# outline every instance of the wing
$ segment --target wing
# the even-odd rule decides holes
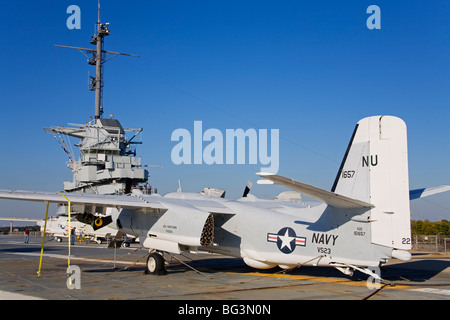
[[[422,198],[436,194],[442,193],[443,192],[450,191],[450,186],[446,185],[441,186],[428,188],[424,188],[420,189],[410,190],[410,200],[419,199],[417,198]]]
[[[0,190],[0,199],[7,199],[29,201],[40,201],[54,203],[67,203],[66,196],[72,204],[83,204],[134,209],[145,208],[153,208],[168,209],[156,199],[148,199],[148,201],[144,201],[137,197],[122,195],[101,195],[85,194],[63,193],[38,192],[30,191],[22,191]]]
[[[37,222],[43,220],[41,219],[25,218],[14,218],[4,217],[0,217],[0,221],[12,221],[29,222]]]
[[[179,193],[163,197],[156,195],[145,195],[137,193],[130,195],[105,195],[83,194],[16,191],[0,191],[0,199],[7,199],[33,201],[40,201],[56,203],[66,203],[70,200],[70,205],[91,205],[96,211],[98,207],[114,207],[118,209],[123,209],[116,221],[120,220],[119,231],[126,232],[139,236],[143,236],[143,246],[148,248],[175,253],[180,253],[183,247],[195,247],[212,245],[214,237],[214,214],[229,214],[234,215],[233,211],[227,207],[224,199],[193,194]],[[155,209],[164,209],[155,214],[155,210],[145,210],[146,208]],[[167,226],[175,227],[168,232]]]
[[[201,210],[213,213],[234,214],[233,212],[219,201],[205,196],[199,199],[167,199],[157,195],[109,195],[87,194],[39,192],[29,191],[22,191],[0,190],[0,199],[7,199],[29,201],[38,201],[54,203],[67,203],[66,197],[72,204],[89,205],[94,205],[104,207],[112,207],[130,209],[136,210],[148,208],[157,209],[168,209],[175,204],[188,204]]]
[[[270,182],[268,183],[264,180],[259,180],[257,184],[273,184],[273,183],[282,185],[292,190],[299,192],[316,200],[326,203],[331,206],[339,208],[344,208],[348,209],[353,208],[368,208],[375,207],[371,204],[355,199],[347,197],[328,191],[309,185],[296,181],[292,179],[277,175],[269,173],[256,173],[260,176],[269,180]]]

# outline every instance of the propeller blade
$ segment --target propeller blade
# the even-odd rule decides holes
[[[249,193],[252,186],[253,185],[251,181],[248,181],[243,194],[243,197],[247,197],[247,196]]]

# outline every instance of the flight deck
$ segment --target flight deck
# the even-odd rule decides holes
[[[450,255],[422,252],[412,252],[414,258],[408,262],[392,259],[382,270],[381,276],[390,283],[373,283],[375,287],[369,288],[367,281],[368,276],[358,272],[351,277],[346,275],[331,267],[310,267],[304,266],[288,272],[278,268],[263,271],[250,268],[241,259],[211,254],[166,255],[167,271],[165,275],[151,275],[145,274],[148,250],[141,248],[139,243],[134,243],[128,248],[107,248],[107,244],[79,243],[71,246],[70,265],[79,267],[79,289],[69,289],[67,280],[68,256],[68,245],[65,238],[64,242],[46,241],[43,257],[40,277],[37,276],[41,247],[41,237],[31,237],[29,244],[23,243],[23,237],[13,236],[0,236],[0,300],[38,299],[53,300],[177,300],[181,301],[198,300],[252,300],[256,301],[285,300],[450,300]]]

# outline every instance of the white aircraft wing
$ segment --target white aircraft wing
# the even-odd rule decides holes
[[[410,200],[419,199],[417,198],[422,198],[436,194],[442,193],[443,192],[450,191],[450,186],[446,185],[442,185],[442,186],[426,188],[411,190],[410,191]]]
[[[28,222],[37,222],[42,220],[43,219],[26,218],[14,218],[4,217],[0,217],[0,221],[11,221]]]
[[[326,203],[331,206],[339,208],[344,208],[348,209],[353,208],[369,208],[374,207],[372,204],[362,201],[344,196],[309,185],[302,183],[292,179],[277,175],[269,173],[256,173],[260,176],[269,180],[269,182],[264,180],[259,180],[257,184],[277,184],[282,185],[292,190],[299,192],[316,200]]]
[[[149,199],[149,201],[144,201],[137,197],[129,196],[107,195],[80,194],[70,193],[61,193],[69,199],[72,204],[87,204],[103,206],[129,208],[144,208],[146,207],[151,208],[168,209],[158,201]],[[26,191],[18,191],[0,190],[0,198],[7,199],[30,201],[47,201],[51,203],[65,203],[68,201],[59,193]]]
[[[186,203],[201,210],[217,213],[230,214],[234,214],[233,212],[218,201],[211,200],[209,197],[204,200],[192,199],[193,200],[168,199],[155,195],[136,196],[128,195],[108,195],[64,193],[39,192],[27,191],[20,191],[0,190],[0,199],[6,199],[30,201],[38,201],[54,203],[67,203],[66,197],[70,200],[71,204],[93,205],[107,207],[134,209],[150,208],[155,209],[170,209],[170,206],[177,203],[181,204]]]

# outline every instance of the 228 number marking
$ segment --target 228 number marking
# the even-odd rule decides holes
[[[342,174],[342,178],[353,178],[355,173],[355,171],[354,170],[351,170],[347,171],[343,171]]]

